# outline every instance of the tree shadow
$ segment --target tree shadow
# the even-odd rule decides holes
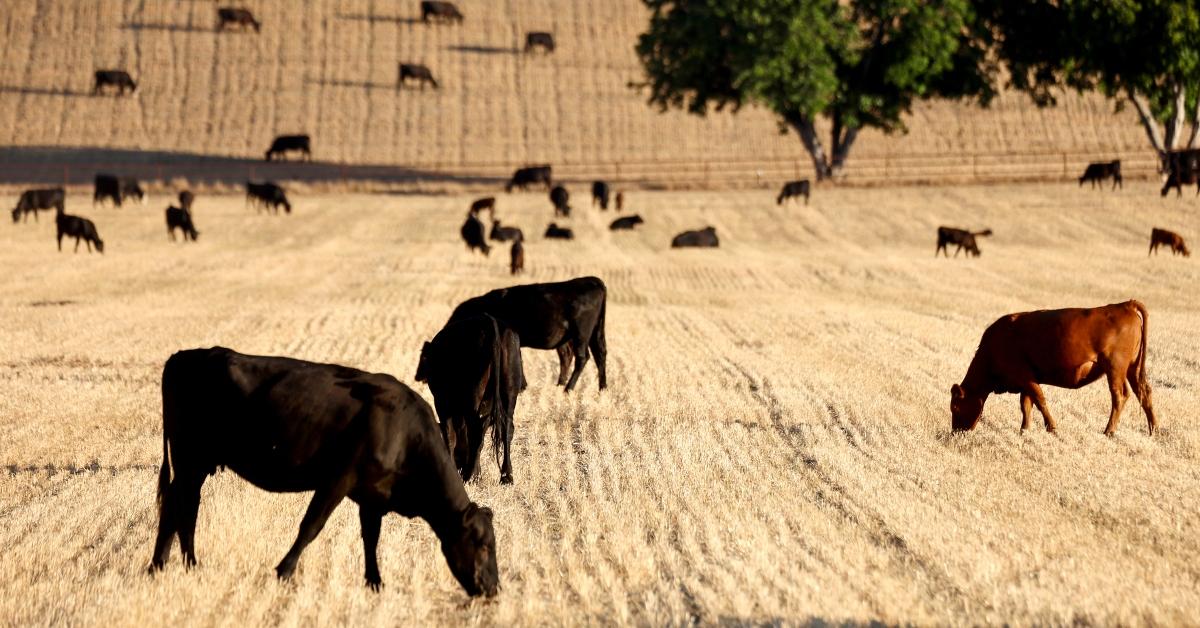
[[[522,53],[522,49],[515,47],[500,47],[472,45],[452,45],[447,47],[447,50],[476,54],[500,55],[503,54],[518,54]]]
[[[335,17],[339,19],[372,22],[389,22],[399,24],[419,24],[423,21],[419,18],[372,14],[346,14],[338,13]]]
[[[4,85],[0,85],[0,93],[14,93],[34,95],[57,96],[88,97],[93,94],[89,91],[80,91],[67,88],[50,88]]]
[[[156,23],[138,23],[128,22],[121,25],[122,29],[138,31],[146,30],[167,32],[202,33],[210,33],[217,32],[216,27],[202,27],[191,25]]]
[[[395,83],[379,83],[367,81],[360,81],[337,79],[320,80],[306,79],[306,83],[326,87],[364,88],[367,89],[385,89],[395,91],[397,88]]]

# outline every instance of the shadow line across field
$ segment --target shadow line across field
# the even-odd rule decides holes
[[[93,94],[89,91],[81,91],[64,88],[30,87],[26,86],[6,85],[0,85],[0,93],[13,93],[33,95],[54,96],[88,97]]]
[[[340,13],[335,15],[336,19],[376,22],[389,22],[399,24],[419,24],[423,22],[420,18],[373,14],[344,14]]]
[[[511,54],[515,55],[521,53],[522,49],[515,47],[503,47],[472,45],[450,45],[445,49],[452,51],[476,54],[488,54],[492,55]]]
[[[127,30],[141,31],[144,30],[170,32],[195,33],[214,33],[219,31],[214,27],[201,27],[192,25],[161,23],[123,23],[120,28]]]

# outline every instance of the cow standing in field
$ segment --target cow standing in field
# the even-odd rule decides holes
[[[1161,191],[1161,196],[1165,197],[1172,186],[1177,189],[1177,196],[1182,196],[1182,185],[1197,184],[1197,194],[1200,195],[1200,149],[1171,150],[1162,156],[1163,164],[1163,170],[1169,174]]]
[[[561,227],[555,223],[551,222],[544,233],[544,238],[553,239],[574,240],[574,235],[572,229],[565,227]]]
[[[513,242],[510,251],[510,273],[514,275],[524,272],[525,258],[523,244],[523,236],[518,236]]]
[[[272,182],[257,183],[246,181],[247,194],[246,199],[247,203],[257,207],[261,213],[263,206],[277,214],[280,206],[284,208],[285,213],[290,213],[292,208],[283,189],[278,185]]]
[[[475,200],[471,205],[469,211],[472,215],[478,216],[481,211],[487,210],[491,212],[494,218],[495,212],[495,197],[485,197]]]
[[[309,135],[283,135],[275,138],[265,154],[265,160],[269,162],[278,157],[282,160],[286,160],[286,152],[296,151],[301,153],[304,159],[311,161],[311,141]]]
[[[610,192],[609,185],[603,181],[594,181],[592,185],[592,206],[599,204],[602,211],[607,210],[610,198]]]
[[[490,247],[487,243],[483,223],[475,215],[468,213],[465,221],[460,229],[460,235],[466,244],[469,251],[478,250],[486,256],[490,254]]]
[[[1181,254],[1186,257],[1190,257],[1190,252],[1186,246],[1183,238],[1178,234],[1168,230],[1157,228],[1152,228],[1151,239],[1148,256],[1152,253],[1156,254],[1159,246],[1164,245],[1169,247],[1173,254],[1177,255]]]
[[[615,198],[615,208],[617,213],[623,212],[624,207],[624,195],[623,191],[617,191]]]
[[[562,282],[523,285],[495,290],[463,302],[451,313],[450,322],[484,314],[495,317],[502,325],[515,331],[522,347],[557,350],[560,362],[558,385],[566,386],[564,392],[570,392],[575,386],[589,357],[589,349],[596,362],[600,390],[606,388],[606,359],[605,316],[607,292],[604,282],[596,277],[584,277]],[[574,355],[574,369],[568,373]]]
[[[554,53],[556,46],[553,34],[548,32],[530,32],[526,35],[524,53],[530,53],[536,48],[541,48],[546,54]]]
[[[1146,376],[1148,312],[1138,300],[1099,307],[1033,311],[1004,316],[986,329],[962,383],[951,387],[952,428],[956,431],[972,430],[978,422],[986,399],[992,393],[1017,393],[1021,395],[1022,431],[1031,428],[1031,408],[1035,405],[1043,417],[1047,432],[1055,431],[1056,425],[1047,409],[1040,384],[1078,390],[1103,376],[1107,378],[1112,404],[1109,420],[1104,433],[1111,436],[1115,433],[1123,406],[1128,396],[1127,381],[1147,416],[1149,434],[1154,435],[1157,424],[1151,401],[1151,389]]]
[[[190,213],[196,196],[189,190],[184,190],[179,192],[178,196],[180,207]]]
[[[948,245],[953,244],[957,245],[955,258],[964,248],[969,256],[979,257],[981,253],[976,242],[976,237],[992,236],[992,231],[988,229],[976,232],[972,232],[963,229],[940,226],[937,233],[937,247],[935,251],[935,258],[940,252],[949,258]]]
[[[489,234],[489,239],[496,241],[515,241],[523,238],[523,233],[519,228],[502,226],[499,220],[493,220],[491,230]]]
[[[375,590],[382,584],[376,555],[383,517],[390,512],[425,519],[437,536],[451,572],[469,595],[495,596],[499,586],[492,512],[471,502],[443,443],[431,408],[419,395],[390,375],[369,373],[338,365],[313,363],[288,358],[244,355],[222,347],[177,352],[166,361],[162,376],[163,460],[158,478],[159,526],[149,571],[163,570],[176,535],[187,567],[195,565],[194,535],[203,483],[220,468],[227,468],[257,487],[273,492],[314,492],[293,545],[275,569],[279,579],[290,579],[305,548],[317,537],[330,515],[347,497],[358,504],[364,551],[366,584]]]
[[[421,19],[424,23],[428,24],[433,22],[435,18],[442,21],[462,23],[464,17],[454,4],[449,2],[432,0],[424,0],[420,3]]]
[[[569,205],[569,193],[564,186],[559,185],[554,187],[549,193],[549,197],[554,207],[556,216],[570,217],[571,208]]]
[[[1112,189],[1116,189],[1119,184],[1123,189],[1123,184],[1121,172],[1121,164],[1120,160],[1115,160],[1111,162],[1099,162],[1091,163],[1086,167],[1085,171],[1079,178],[1079,185],[1081,186],[1086,182],[1091,182],[1093,189],[1100,183],[1109,178],[1112,178],[1113,184]]]
[[[430,85],[435,89],[439,89],[439,85],[433,76],[429,68],[423,65],[401,63],[399,66],[399,72],[396,90],[406,86],[409,78],[415,80],[423,89],[426,83]]]
[[[135,178],[123,178],[108,174],[97,174],[94,178],[94,187],[93,204],[102,203],[106,200],[111,200],[117,208],[121,207],[126,198],[135,198],[141,202],[145,203],[145,194]]]
[[[701,230],[686,231],[679,234],[671,241],[671,248],[714,248],[719,246],[719,240],[716,233],[715,227],[709,226]]]
[[[193,241],[196,241],[198,237],[198,232],[193,225],[190,213],[187,209],[172,206],[166,209],[165,216],[168,234],[171,240],[175,241],[175,229],[179,229],[182,232],[185,243],[189,238]]]
[[[450,321],[432,340],[423,344],[415,379],[427,383],[434,398],[445,442],[464,481],[470,481],[478,471],[478,461],[485,434],[491,428],[493,446],[500,472],[500,484],[513,483],[510,449],[514,427],[514,415],[518,395],[525,387],[519,340],[514,332],[498,323],[491,315],[476,315]]]
[[[58,212],[65,211],[65,190],[59,186],[58,188],[36,189],[26,190],[21,194],[15,207],[12,211],[13,223],[18,222],[23,216],[26,221],[30,213],[34,214],[35,222],[38,222],[38,211],[43,210],[54,209]]]
[[[261,25],[250,10],[244,8],[230,7],[222,7],[217,9],[218,15],[218,20],[217,31],[223,31],[229,26],[248,27],[252,28],[256,33],[260,32]]]
[[[636,225],[643,224],[644,220],[640,216],[635,214],[630,216],[618,218],[610,224],[610,230],[614,231],[619,230],[632,230]]]
[[[784,201],[798,197],[803,196],[805,201],[805,205],[808,205],[811,186],[809,180],[798,180],[785,183],[777,197],[777,205],[782,205]]]
[[[130,177],[125,177],[120,179],[121,194],[122,200],[131,198],[135,199],[144,205],[146,201],[146,196],[137,179]]]
[[[59,210],[56,215],[56,223],[58,252],[62,250],[61,246],[64,236],[76,238],[74,252],[78,253],[78,248],[81,240],[86,243],[89,254],[94,244],[97,252],[104,254],[104,243],[100,238],[94,223],[88,219],[66,214]]]
[[[506,192],[511,193],[514,187],[526,190],[530,185],[539,184],[544,184],[548,191],[552,186],[551,169],[551,165],[540,165],[521,168],[515,171],[510,180],[505,187]]]
[[[94,74],[94,84],[93,93],[94,95],[102,93],[105,88],[112,87],[116,88],[118,95],[124,95],[127,91],[132,94],[137,92],[137,84],[126,71],[120,70],[97,70]]]

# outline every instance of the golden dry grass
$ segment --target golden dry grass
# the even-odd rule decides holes
[[[55,252],[51,223],[5,226],[0,255],[0,381],[0,618],[9,625],[509,624],[867,621],[931,624],[1018,623],[1183,624],[1200,615],[1200,485],[1195,407],[1200,377],[1195,261],[1145,254],[1151,225],[1178,229],[1187,237],[1194,200],[1159,199],[1149,183],[1112,194],[1051,185],[818,191],[810,207],[775,208],[769,193],[633,193],[629,205],[649,220],[641,232],[612,234],[604,228],[612,216],[584,210],[570,222],[581,238],[572,244],[539,238],[551,209],[541,194],[501,196],[500,215],[525,229],[530,282],[596,274],[609,284],[610,390],[600,395],[592,367],[570,397],[551,385],[557,368],[550,352],[525,352],[530,387],[517,404],[514,486],[500,487],[493,465],[467,490],[495,510],[504,591],[495,601],[469,603],[453,581],[424,522],[386,518],[381,555],[385,591],[377,596],[364,588],[356,509],[346,502],[302,559],[293,584],[277,584],[272,569],[293,538],[308,495],[270,495],[225,472],[205,484],[197,536],[199,568],[186,574],[177,556],[160,577],[145,576],[155,523],[154,484],[161,453],[159,374],[164,359],[180,348],[221,344],[251,353],[282,354],[391,373],[411,384],[419,349],[462,299],[511,282],[502,255],[470,256],[456,238],[468,197],[356,196],[298,197],[291,217],[258,216],[237,197],[201,197],[195,206],[200,242],[174,245],[164,237],[161,209],[85,210],[80,195],[68,198],[68,210],[93,216],[109,247],[105,256]],[[1134,296],[1151,311],[1148,370],[1163,431],[1150,440],[1140,410],[1131,403],[1115,438],[1102,437],[1109,400],[1102,387],[1046,391],[1061,431],[1020,435],[1017,399],[993,397],[977,432],[949,435],[948,388],[962,377],[982,329],[1006,311],[1115,302]],[[934,230],[939,223],[995,229],[979,259],[933,259]],[[715,224],[724,242],[718,251],[672,251],[665,246],[675,231]]]

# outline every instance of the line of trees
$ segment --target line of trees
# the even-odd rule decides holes
[[[905,132],[904,118],[915,101],[932,98],[959,99],[986,107],[1004,86],[1024,92],[1039,106],[1054,106],[1057,95],[1068,90],[1103,93],[1119,109],[1130,103],[1136,110],[1152,147],[1161,155],[1181,147],[1200,148],[1200,0],[642,0],[651,10],[650,24],[635,47],[645,71],[650,103],[663,109],[678,108],[697,114],[757,103],[778,115],[782,130],[794,130],[811,157],[818,179],[836,176],[842,170],[859,131],[869,127],[889,133]],[[817,120],[829,121],[828,146],[817,131]]]

